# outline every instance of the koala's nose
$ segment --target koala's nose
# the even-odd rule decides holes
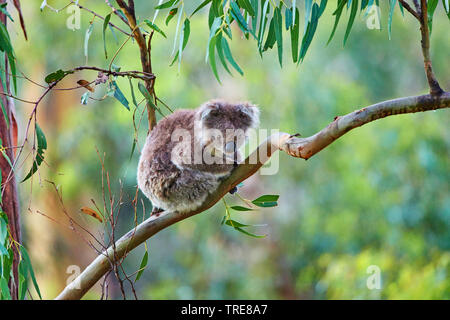
[[[225,146],[225,152],[227,153],[231,153],[235,152],[235,143],[232,141],[228,142],[227,142]]]

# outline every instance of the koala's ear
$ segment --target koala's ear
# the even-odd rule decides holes
[[[202,109],[200,117],[201,120],[204,121],[218,113],[218,105],[217,105],[213,103],[208,103],[210,104],[205,105]]]
[[[238,106],[240,112],[245,115],[248,116],[251,121],[250,127],[257,127],[259,123],[259,109],[257,106],[247,102],[246,103],[240,104]]]

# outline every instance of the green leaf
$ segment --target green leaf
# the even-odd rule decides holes
[[[158,26],[147,19],[144,20],[144,21],[150,28],[159,33],[165,38],[167,38],[165,34]]]
[[[104,50],[105,54],[105,58],[107,59],[106,39],[105,34],[106,29],[109,24],[110,19],[111,17],[111,13],[107,14],[109,15],[106,15],[104,20],[102,33],[103,37]]]
[[[350,15],[347,26],[344,38],[344,46],[346,42],[351,30],[353,24],[355,19],[356,14],[358,10],[358,4],[359,6],[358,0],[352,0],[351,12]]]
[[[219,33],[217,36],[216,45],[216,49],[221,62],[225,70],[231,75],[232,75],[231,72],[228,67],[226,61],[224,54],[223,48],[222,43],[223,45],[222,38],[222,33]]]
[[[281,9],[277,7],[274,12],[274,18],[273,16],[274,26],[275,36],[277,44],[278,52],[278,57],[280,65],[281,66],[282,66],[283,52],[283,48],[282,27],[282,20]]]
[[[304,35],[306,32],[306,30],[310,20],[311,14],[312,4],[312,0],[305,0],[305,14],[304,31]]]
[[[133,142],[130,155],[130,159],[128,160],[131,160],[135,150],[136,144],[137,146],[137,142],[136,138],[132,140],[134,141]]]
[[[292,10],[287,7],[286,6],[285,13],[285,27],[287,31],[291,26],[293,22],[293,19]]]
[[[279,197],[278,195],[264,195],[252,201],[253,204],[259,207],[273,207],[278,205],[277,201]]]
[[[42,301],[42,298],[39,287],[37,283],[32,265],[30,258],[26,249],[24,248],[26,247],[21,246],[20,249],[22,256],[23,259],[25,263],[31,277],[34,287],[40,298]]]
[[[211,41],[215,36],[218,30],[222,23],[222,19],[219,17],[218,17],[214,19],[212,24],[210,28],[210,33],[208,41],[206,56],[206,61],[208,60],[210,53],[210,45]]]
[[[248,227],[252,225],[243,224],[237,221],[230,219],[226,220],[225,223],[226,225],[234,227],[234,228],[239,227]]]
[[[242,75],[243,75],[243,72],[239,66],[236,62],[233,57],[227,41],[224,36],[223,38],[222,36],[222,43],[225,56],[229,62],[235,69],[236,71]]]
[[[319,17],[321,16],[326,8],[327,4],[327,0],[321,0],[320,6],[319,9]]]
[[[438,3],[438,0],[430,0],[428,1],[427,14],[427,18],[430,35],[432,32],[432,30],[433,16]]]
[[[11,273],[11,269],[14,257],[14,255],[11,248],[9,248],[6,255],[1,256],[0,259],[1,263],[0,278],[5,279],[8,284],[10,277]]]
[[[166,2],[159,5],[154,8],[156,9],[163,9],[171,7],[175,2],[177,0],[170,0]]]
[[[259,202],[274,201],[278,201],[279,197],[279,195],[264,195],[259,197],[256,199],[252,201],[254,202]]]
[[[190,32],[190,23],[189,19],[186,18],[183,24],[183,25],[179,41],[179,48],[176,56],[178,57],[179,65],[180,66],[182,55],[183,52],[187,44],[189,38]]]
[[[42,130],[36,122],[35,129],[35,131],[37,139],[37,147],[36,156],[33,162],[33,165],[31,169],[24,179],[20,182],[23,182],[30,178],[37,170],[39,166],[40,166],[44,159],[44,152],[47,148],[47,142],[44,134]]]
[[[236,227],[263,227],[268,226],[265,224],[253,224],[255,225],[249,224],[244,224],[234,220],[230,219],[229,219],[225,221],[225,224],[229,226]]]
[[[134,282],[138,281],[142,275],[148,262],[148,251],[146,250],[140,264],[139,271],[137,274]]]
[[[2,258],[1,256],[6,256],[8,255],[8,251],[2,242],[0,242],[0,259]]]
[[[25,263],[24,264],[24,260],[20,260],[18,268],[19,272],[19,286],[18,290],[19,296],[18,295],[19,300],[23,300],[25,297],[27,286],[28,269]]]
[[[11,300],[10,290],[9,292],[9,290],[7,280],[6,282],[5,278],[0,278],[0,285],[1,299],[4,300]]]
[[[263,0],[262,7],[262,13],[260,17],[260,25],[258,35],[258,48],[261,55],[263,51],[262,41],[263,43],[264,35],[267,25],[267,15],[269,7],[269,1],[267,0]]]
[[[319,7],[315,2],[313,5],[312,11],[311,20],[308,24],[306,32],[304,36],[303,36],[298,63],[303,60],[309,47],[311,43],[317,27],[319,16]]]
[[[7,221],[1,217],[0,218],[0,244],[1,244],[5,243],[8,238],[7,225]]]
[[[364,14],[364,18],[367,17],[367,16],[371,9],[374,3],[374,0],[369,0],[367,4],[367,6]]]
[[[254,17],[256,13],[255,12],[249,0],[238,0],[239,6],[244,9],[253,17]]]
[[[275,43],[276,41],[275,29],[274,24],[274,18],[272,18],[271,22],[270,22],[268,34],[263,48],[263,51],[265,51],[269,48],[271,49]]]
[[[259,235],[251,233],[239,227],[234,227],[234,229],[242,233],[255,238],[263,238],[267,236],[265,235]]]
[[[152,99],[153,99],[151,95],[145,86],[140,82],[139,81],[138,86],[139,90],[143,95],[147,101],[152,101]]]
[[[61,69],[58,70],[50,74],[45,77],[45,82],[50,84],[56,81],[60,81],[63,78],[68,74],[73,73],[73,71],[64,71]]]
[[[299,11],[296,7],[295,10],[295,22],[293,26],[292,25],[290,30],[291,38],[291,42],[292,58],[294,63],[296,63],[298,59],[299,47]]]
[[[251,1],[251,5],[253,9],[254,13],[254,15],[252,17],[252,30],[256,31],[257,24],[258,18],[258,9],[259,5],[258,4],[259,0],[249,0]]]
[[[217,36],[214,36],[209,42],[209,60],[211,68],[218,82],[221,83],[217,70],[215,59],[215,50],[217,38]]]
[[[183,25],[182,34],[182,40],[183,38],[182,45],[182,50],[184,50],[188,42],[190,34],[190,20],[186,18]]]
[[[247,207],[239,206],[231,206],[230,209],[232,209],[236,211],[253,211],[255,210]]]
[[[164,116],[160,110],[155,104],[152,96],[145,86],[140,82],[138,84],[139,91],[142,93],[150,107],[157,111],[158,111],[159,114],[164,117]]]
[[[220,27],[222,23],[222,18],[218,17],[216,17],[213,21],[211,26],[210,29],[209,40],[210,40],[216,35],[217,31]]]
[[[442,4],[447,15],[450,20],[450,7],[449,0],[442,0]]]
[[[389,9],[388,26],[388,32],[389,40],[391,40],[391,28],[393,15],[394,11],[397,1],[398,0],[390,0],[389,3],[390,9]]]
[[[214,11],[215,15],[215,17],[219,17],[224,16],[223,5],[224,7],[223,2],[225,1],[221,0],[213,0],[212,3],[212,7]]]
[[[204,7],[213,0],[206,0],[202,2],[194,11],[191,15],[190,17],[191,17],[200,10]]]
[[[165,21],[166,27],[170,21],[171,21],[173,17],[175,17],[178,11],[178,8],[173,8],[175,9],[170,10]]]
[[[17,83],[15,58],[13,48],[10,39],[9,34],[4,24],[0,22],[0,51],[4,51],[7,55],[10,66],[12,76],[13,80],[14,90],[17,94]]]
[[[239,28],[245,33],[249,32],[253,35],[255,39],[257,38],[252,30],[249,29],[247,24],[244,18],[241,13],[239,8],[235,2],[231,2],[230,4],[232,11],[231,9],[231,14],[232,16],[238,23]]]
[[[113,97],[117,99],[127,110],[130,110],[129,103],[115,81],[111,81],[110,84],[110,88],[113,92]]]
[[[7,3],[4,3],[0,5],[0,11],[12,21],[10,22],[14,22],[13,18],[11,16],[7,10],[6,9]]]
[[[132,97],[132,101],[135,107],[137,108],[138,106],[135,95],[134,88],[133,86],[131,77],[128,77],[129,81],[130,89]]]
[[[337,16],[335,18],[335,22],[333,27],[332,32],[327,42],[328,45],[332,39],[334,35],[338,24],[342,13],[342,11],[346,3],[346,0],[338,0],[337,8],[333,14],[333,15]]]

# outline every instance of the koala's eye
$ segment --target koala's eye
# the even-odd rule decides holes
[[[235,145],[233,141],[229,141],[231,142],[226,143],[225,148],[225,152],[228,153],[233,153],[235,150]]]

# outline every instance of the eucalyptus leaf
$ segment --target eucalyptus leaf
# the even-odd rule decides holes
[[[39,165],[40,166],[44,159],[44,152],[47,148],[47,142],[44,134],[42,130],[36,122],[35,128],[35,132],[37,140],[37,149],[35,158],[33,162],[33,165],[31,169],[24,179],[20,182],[23,182],[30,178],[38,169]]]
[[[160,34],[165,38],[167,38],[164,32],[155,24],[149,20],[147,19],[144,20],[144,21],[147,25],[148,26],[155,31]]]
[[[146,250],[142,259],[141,262],[138,273],[137,274],[135,280],[135,282],[139,280],[143,273],[148,262],[148,251]]]
[[[105,33],[106,29],[109,24],[110,19],[111,17],[111,13],[107,14],[109,15],[106,15],[104,20],[102,33],[103,37],[104,50],[105,54],[105,58],[107,59],[107,55],[106,40]]]

